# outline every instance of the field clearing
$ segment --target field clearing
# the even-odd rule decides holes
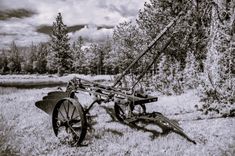
[[[78,76],[81,78],[86,78],[87,80],[96,81],[109,81],[113,80],[113,76],[105,75],[98,75],[98,76],[74,74],[70,74],[65,76],[60,77],[56,75],[0,75],[0,87],[7,87],[26,88],[42,88],[49,87],[62,86],[66,86],[67,82],[73,78],[77,76]]]
[[[161,135],[155,136],[151,133],[134,129],[115,121],[109,115],[104,108],[97,106],[90,113],[98,116],[94,119],[96,123],[89,132],[85,141],[88,146],[78,147],[72,147],[60,143],[54,135],[50,118],[47,114],[35,107],[34,103],[39,100],[49,92],[57,88],[29,89],[0,88],[0,155],[89,155],[123,155],[130,156],[142,155],[161,156],[184,155],[223,156],[230,156],[235,155],[235,118],[213,118],[203,115],[199,112],[197,112],[194,106],[200,102],[194,91],[190,91],[179,96],[172,96],[168,97],[164,96],[159,97],[159,101],[155,103],[147,104],[147,110],[150,112],[155,111],[159,111],[169,118],[178,120],[181,126],[187,134],[197,142],[196,146],[177,134],[173,133],[162,136]],[[91,101],[84,94],[78,95],[81,104],[85,105]],[[102,105],[110,108],[114,107],[112,103]]]

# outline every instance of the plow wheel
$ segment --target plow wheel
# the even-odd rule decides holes
[[[87,123],[85,115],[83,109],[81,105],[77,100],[70,98],[64,98],[57,103],[53,111],[52,117],[52,121],[53,129],[55,134],[59,139],[62,143],[66,143],[71,145],[73,146],[77,146],[81,144],[85,137],[87,129]]]
[[[143,103],[143,105],[134,105],[130,103],[121,104],[119,103],[115,103],[114,106],[115,114],[117,119],[122,122],[126,119],[132,116],[133,115],[137,115],[146,113],[146,107]]]

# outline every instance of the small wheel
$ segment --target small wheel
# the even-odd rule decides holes
[[[115,103],[114,106],[115,114],[117,119],[122,122],[127,118],[129,117],[130,113],[132,114],[130,115],[137,115],[141,114],[146,113],[146,106],[144,104],[140,105],[134,105],[130,103],[121,104],[117,103]]]
[[[80,145],[81,143],[84,139],[86,134],[87,128],[87,123],[85,115],[83,109],[81,105],[77,100],[70,98],[64,98],[57,103],[54,108],[52,116],[52,121],[53,129],[55,134],[59,139],[62,143],[67,143],[73,146]]]

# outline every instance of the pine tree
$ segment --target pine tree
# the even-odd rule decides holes
[[[104,65],[104,53],[99,44],[95,43],[92,43],[89,48],[86,49],[86,58],[89,69],[91,74],[102,74],[102,70]]]
[[[119,72],[122,72],[130,63],[130,62],[134,60],[138,54],[142,51],[144,40],[146,38],[144,38],[142,33],[137,26],[132,23],[131,21],[127,22],[126,21],[122,23],[121,23],[114,29],[113,36],[113,50],[111,54],[113,57],[113,65],[114,63],[118,69],[119,67]],[[138,67],[141,67],[137,64],[133,67],[132,72],[135,73],[133,72],[138,72]],[[138,63],[141,64],[141,62]]]
[[[186,64],[183,72],[184,76],[183,75],[184,79],[184,84],[186,89],[194,89],[198,87],[199,83],[199,72],[198,74],[199,68],[198,70],[199,66],[199,63],[197,62],[193,52],[189,52],[187,53]]]
[[[102,42],[101,47],[102,51],[103,49],[104,57],[103,63],[104,69],[103,68],[105,76],[107,74],[115,74],[113,73],[114,69],[114,65],[110,63],[112,59],[113,59],[111,55],[110,56],[112,49],[112,41],[108,36],[103,43]]]
[[[210,5],[207,5],[211,2],[207,0],[204,1],[192,0],[151,0],[145,3],[144,9],[140,11],[138,17],[137,22],[140,28],[146,32],[147,36],[149,36],[149,42],[175,17],[183,10],[183,14],[172,30],[171,28],[165,36],[164,35],[164,40],[171,38],[173,39],[171,44],[170,44],[165,52],[175,57],[181,64],[183,67],[185,64],[185,59],[188,51],[193,51],[195,55],[198,62],[200,62],[200,70],[203,71],[203,60],[205,59],[206,49],[206,45],[208,41],[207,34],[207,28],[209,28],[209,24],[210,18],[208,14],[210,11]],[[156,51],[161,47],[161,43],[157,43],[159,44],[155,46]]]
[[[50,46],[50,52],[48,56],[48,68],[53,72],[57,71],[56,72],[60,75],[63,75],[64,72],[70,72],[70,71],[72,68],[72,56],[70,48],[68,33],[67,27],[63,22],[61,13],[58,13],[58,15],[56,18],[56,22],[54,22],[52,28],[52,32]]]
[[[21,72],[21,61],[19,49],[16,45],[14,41],[13,41],[10,46],[8,62],[8,67],[12,73],[17,73]]]
[[[0,56],[2,56],[0,58],[1,62],[0,60],[0,67],[1,65],[0,71],[1,73],[5,73],[9,71],[8,64],[8,60],[5,49],[3,49]]]
[[[223,0],[221,1],[217,1],[213,3],[212,16],[212,20],[210,32],[210,41],[208,45],[208,49],[207,58],[205,64],[205,68],[204,77],[202,77],[202,85],[200,89],[202,100],[206,103],[202,106],[205,112],[212,111],[223,114],[229,114],[233,110],[235,110],[234,102],[235,78],[234,76],[235,72],[233,67],[235,58],[234,53],[235,45],[234,47],[235,40],[234,42],[235,12],[234,8],[235,6],[235,2],[228,0]]]
[[[36,55],[37,51],[37,46],[32,43],[30,46],[25,49],[25,53],[26,52],[24,59],[23,57],[24,60],[22,64],[22,71],[28,73],[30,73],[31,74],[35,72],[33,68],[33,62],[36,61],[37,57]]]
[[[91,64],[93,60],[91,59],[94,58],[93,54],[95,54],[91,51],[90,47],[86,47],[84,50],[84,74],[91,74],[93,70],[90,68],[92,68]]]
[[[163,94],[168,95],[176,94],[180,94],[183,93],[183,84],[182,80],[183,76],[182,70],[180,66],[180,64],[177,60],[173,58],[168,55],[161,55],[160,57],[160,61],[158,65],[158,71],[156,75],[157,76],[154,76],[155,83],[154,81],[155,87],[155,89]]]
[[[33,70],[38,73],[42,74],[47,72],[46,66],[47,64],[47,58],[48,48],[46,44],[40,43],[37,47],[36,59],[33,63]]]
[[[84,43],[84,42],[81,36],[80,36],[77,41],[74,41],[71,48],[72,53],[73,57],[73,71],[80,73],[83,73],[84,66],[85,56],[84,52],[82,48],[82,47]]]

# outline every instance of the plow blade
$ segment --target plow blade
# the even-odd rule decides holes
[[[37,107],[45,112],[49,115],[51,115],[55,106],[59,100],[60,100],[66,97],[69,97],[69,93],[68,92],[58,91],[52,91],[54,92],[49,92],[48,95],[43,97],[43,100],[39,101],[36,102],[35,105]]]
[[[127,124],[139,122],[137,121],[144,121],[146,123],[154,123],[158,125],[158,126],[164,130],[170,130],[180,135],[185,138],[189,141],[195,144],[197,143],[187,135],[185,134],[183,130],[176,121],[172,120],[169,119],[160,113],[156,112],[152,112],[154,113],[146,113],[142,115],[136,116],[130,118],[125,120],[125,121]]]

